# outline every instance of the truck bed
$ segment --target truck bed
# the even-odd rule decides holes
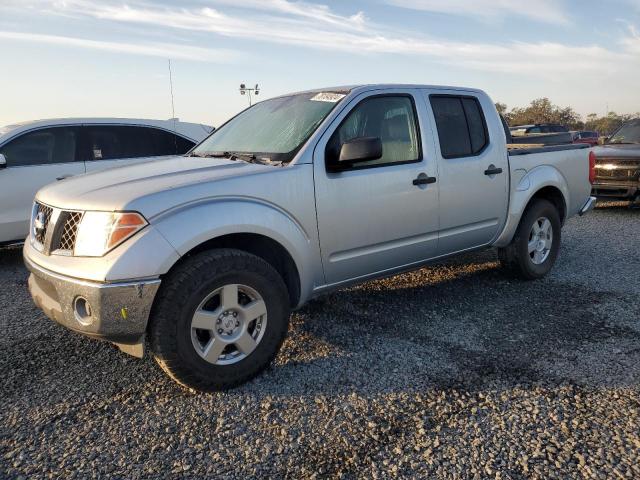
[[[555,132],[551,133],[542,133],[524,134],[520,135],[516,134],[512,134],[512,144],[532,144],[555,145],[570,144],[573,140],[572,134],[568,132]]]
[[[546,146],[538,144],[507,144],[507,149],[510,156],[524,155],[538,153],[546,153],[558,151],[575,150],[587,148],[591,147],[587,144],[575,144],[553,145]]]

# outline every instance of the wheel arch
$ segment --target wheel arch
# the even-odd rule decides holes
[[[564,224],[567,214],[567,203],[561,190],[555,186],[550,185],[541,188],[532,195],[524,209],[523,212],[537,199],[542,199],[547,200],[553,204],[556,208],[560,217],[561,224]]]
[[[310,226],[305,226],[289,212],[273,204],[255,199],[241,198],[218,198],[211,201],[198,203],[180,208],[153,220],[154,225],[176,251],[180,257],[177,264],[185,257],[193,255],[207,249],[220,248],[234,248],[254,254],[271,264],[282,276],[289,290],[292,306],[298,307],[311,296],[314,284],[321,284],[324,278],[317,237],[308,232],[314,232]],[[163,274],[167,273],[176,265],[170,265]]]
[[[220,248],[227,248],[240,250],[255,255],[268,263],[281,275],[289,293],[291,307],[296,306],[300,300],[301,294],[301,284],[300,273],[295,261],[287,249],[279,242],[265,235],[256,233],[243,232],[241,233],[230,233],[209,239],[195,246],[183,255],[169,270],[168,274],[187,259],[202,252]]]
[[[522,178],[517,185],[512,185],[513,192],[511,198],[507,220],[502,232],[494,243],[495,247],[505,247],[510,243],[524,214],[533,201],[537,199],[544,199],[550,201],[558,210],[562,225],[568,217],[568,208],[570,204],[569,191],[566,180],[556,168],[544,165],[533,169]]]

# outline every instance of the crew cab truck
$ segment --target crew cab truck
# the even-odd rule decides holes
[[[29,288],[34,301],[50,318],[76,332],[113,342],[126,352],[142,357],[146,340],[158,364],[177,382],[195,390],[208,391],[233,387],[255,376],[272,361],[286,335],[290,311],[322,293],[367,280],[417,268],[429,262],[470,250],[497,247],[504,266],[524,279],[539,279],[551,270],[560,249],[561,227],[568,217],[586,212],[594,206],[589,179],[592,174],[588,153],[581,145],[507,149],[505,130],[490,98],[480,90],[416,85],[367,85],[302,92],[261,101],[228,121],[185,156],[75,177],[43,188],[35,198],[30,235],[24,245],[24,259],[30,271]]]

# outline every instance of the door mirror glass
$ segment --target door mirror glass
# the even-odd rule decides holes
[[[0,154],[0,169],[6,168],[7,163],[6,160],[5,156],[2,154]]]
[[[365,161],[381,159],[383,153],[382,146],[382,140],[378,137],[359,137],[350,140],[342,144],[339,156],[339,163],[344,164]]]

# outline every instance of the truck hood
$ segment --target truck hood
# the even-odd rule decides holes
[[[205,196],[215,194],[209,184],[225,179],[282,168],[225,159],[177,156],[169,158],[109,169],[104,171],[75,176],[46,186],[37,193],[36,198],[45,204],[64,209],[111,211],[120,210],[136,210],[149,217],[167,208],[161,198],[164,193],[182,190],[197,189],[199,195],[203,195],[202,188],[206,189]]]
[[[631,159],[640,158],[640,144],[624,144],[622,145],[606,145],[595,147],[593,150],[597,158],[608,158]]]

